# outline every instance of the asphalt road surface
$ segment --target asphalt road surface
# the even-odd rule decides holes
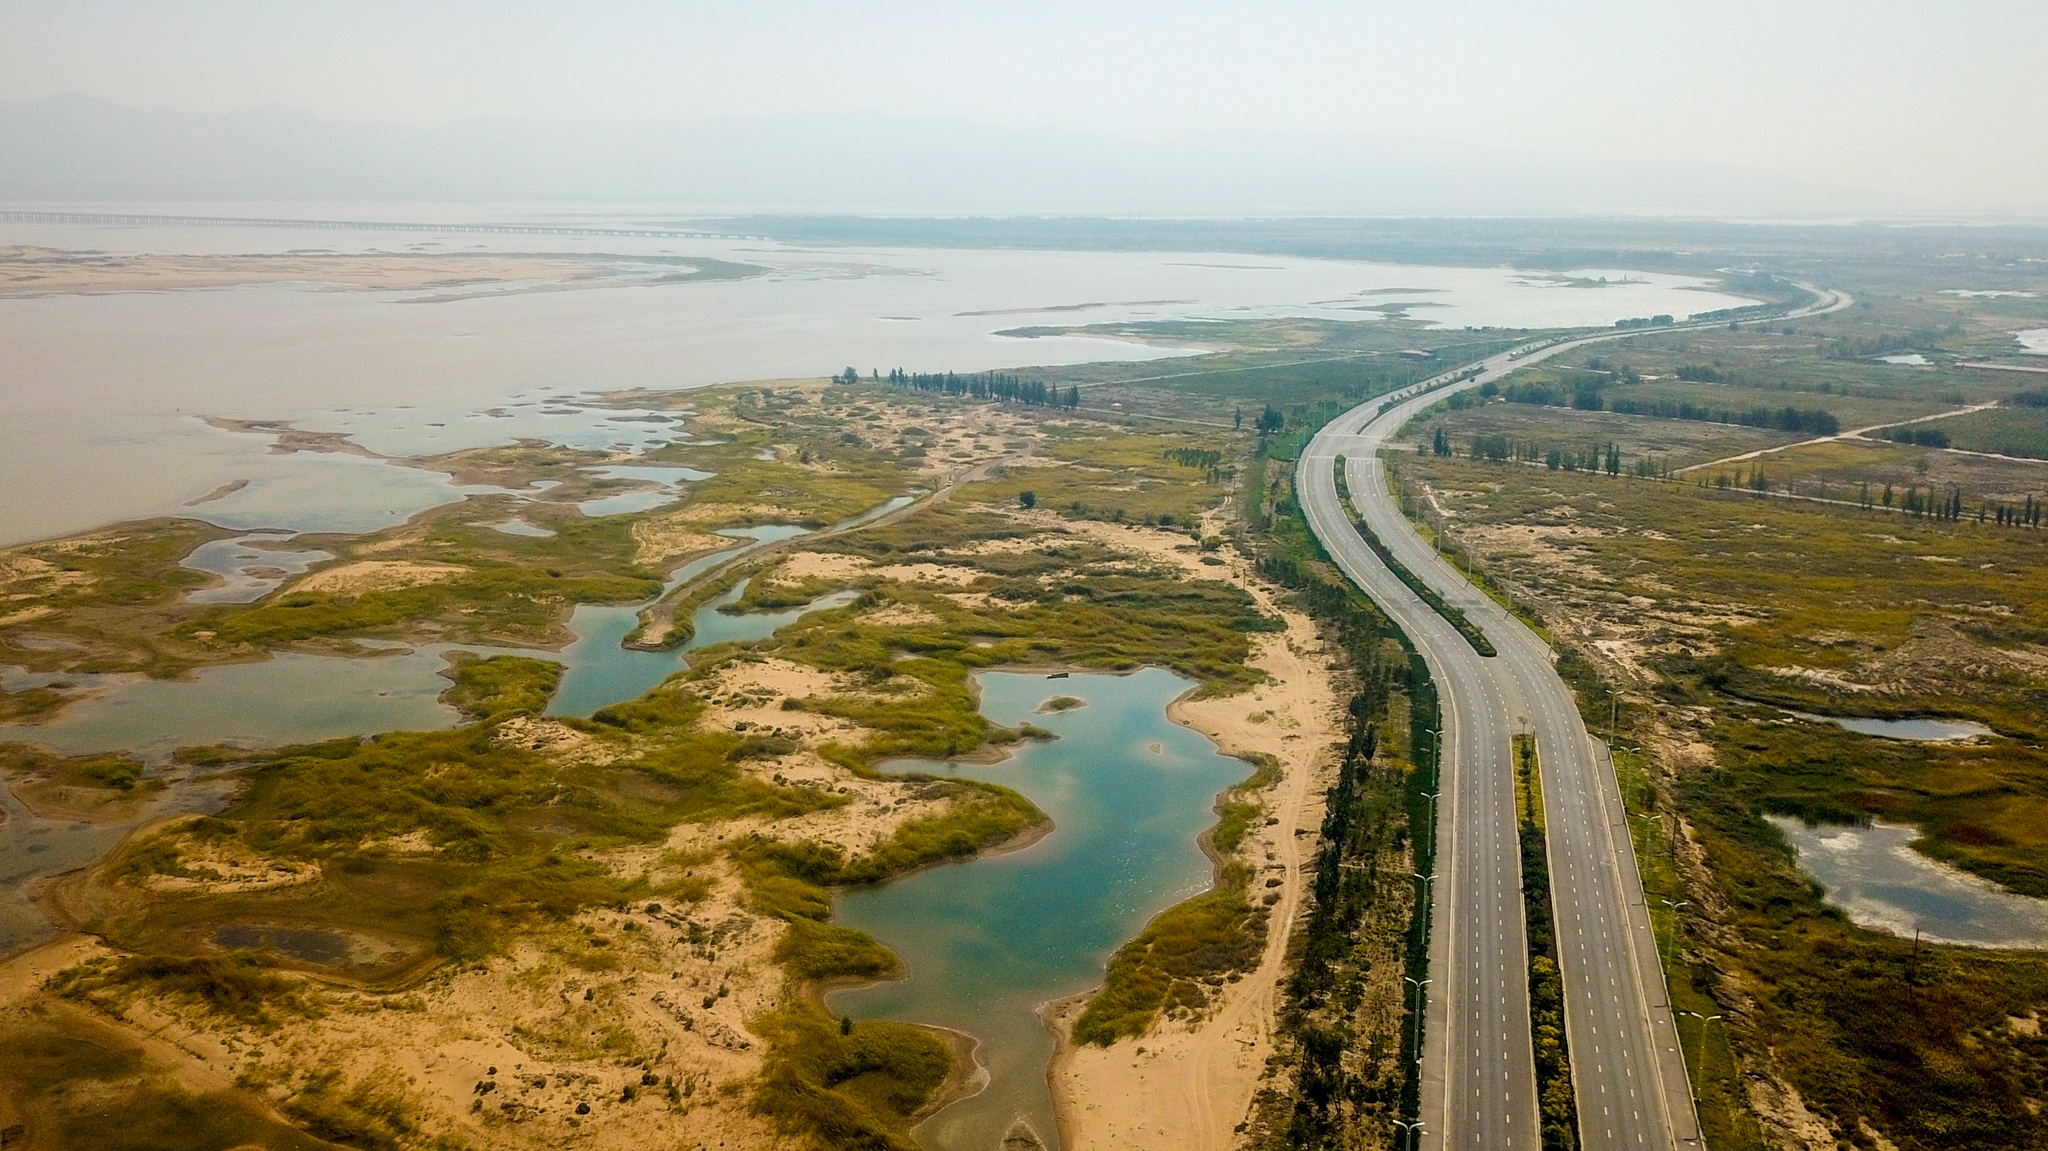
[[[1439,557],[1401,514],[1377,454],[1413,415],[1446,396],[1584,344],[1648,333],[1638,329],[1531,343],[1369,402],[1333,420],[1310,442],[1297,467],[1297,494],[1310,527],[1346,575],[1368,593],[1417,646],[1436,683],[1444,723],[1432,903],[1419,1146],[1453,1151],[1536,1151],[1540,1143],[1527,981],[1528,957],[1513,790],[1511,735],[1533,733],[1543,780],[1553,904],[1581,1144],[1588,1151],[1657,1151],[1699,1146],[1698,1124],[1613,766],[1604,744],[1588,732],[1543,640]],[[1356,513],[1399,561],[1484,631],[1499,654],[1485,658],[1370,551],[1337,493],[1334,465],[1340,456]],[[1853,302],[1843,293],[1813,289],[1818,300],[1783,320],[1837,310]]]

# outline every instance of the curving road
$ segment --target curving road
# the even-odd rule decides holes
[[[1451,1151],[1536,1151],[1539,1143],[1527,981],[1528,960],[1510,754],[1512,733],[1534,733],[1542,772],[1553,904],[1581,1141],[1587,1151],[1659,1151],[1699,1145],[1699,1129],[1613,765],[1581,720],[1570,689],[1555,671],[1547,643],[1439,557],[1401,514],[1377,457],[1384,444],[1414,415],[1453,391],[1474,387],[1574,347],[1644,333],[1641,329],[1534,342],[1369,402],[1333,420],[1309,444],[1297,466],[1297,494],[1310,527],[1342,570],[1408,634],[1435,678],[1444,720],[1428,991],[1423,1056],[1421,1145]],[[1340,456],[1356,511],[1397,559],[1483,630],[1499,654],[1485,659],[1370,551],[1336,493],[1335,464]],[[1781,318],[1796,318],[1849,307],[1848,295],[1812,288],[1816,301]]]

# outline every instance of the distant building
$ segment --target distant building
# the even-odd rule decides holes
[[[1435,355],[1432,351],[1421,349],[1405,349],[1397,353],[1401,356],[1412,359],[1424,360],[1435,359]]]

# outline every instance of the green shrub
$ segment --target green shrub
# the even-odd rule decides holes
[[[563,677],[563,665],[554,661],[504,655],[481,658],[465,652],[452,653],[447,674],[454,684],[440,698],[472,720],[493,721],[520,714],[534,715],[543,712]]]
[[[793,1004],[750,1021],[750,1028],[767,1039],[770,1048],[752,1098],[752,1108],[784,1134],[802,1137],[813,1147],[859,1151],[916,1151],[905,1132],[910,1120],[947,1078],[954,1062],[946,1045],[928,1030],[886,1021],[862,1022],[845,1035],[838,1024],[811,1004]]]
[[[1103,986],[1091,999],[1072,1029],[1076,1043],[1107,1045],[1120,1038],[1144,1035],[1162,1010],[1177,1006],[1200,1007],[1207,997],[1201,986],[1255,966],[1264,943],[1267,914],[1247,898],[1248,870],[1238,863],[1225,867],[1216,889],[1166,909],[1112,957]]]
[[[51,979],[51,989],[69,998],[90,1001],[145,988],[153,994],[197,1000],[209,1008],[248,1024],[267,1027],[275,1024],[271,1008],[307,1009],[299,994],[299,982],[277,972],[268,962],[253,954],[234,952],[218,955],[184,957],[156,954],[124,956],[65,969]]]

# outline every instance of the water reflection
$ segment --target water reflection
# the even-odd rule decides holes
[[[2048,901],[2015,894],[1990,882],[1927,858],[1909,846],[1920,836],[1914,827],[1875,822],[1868,826],[1808,825],[1790,817],[1766,816],[1795,849],[1800,867],[1826,888],[1828,901],[1846,912],[1854,923],[1910,938],[1916,932],[1930,941],[2002,948],[2048,948]]]
[[[1949,742],[1988,737],[1995,733],[1989,727],[1972,721],[1928,718],[1897,719],[1827,716],[1794,711],[1789,713],[1805,720],[1833,724],[1850,731],[1874,737],[1905,741],[1928,742]]]

